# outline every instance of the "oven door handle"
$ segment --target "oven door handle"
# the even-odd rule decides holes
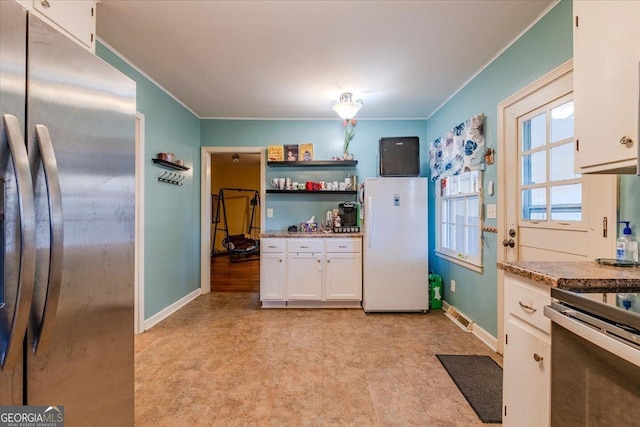
[[[592,320],[594,325],[604,324],[606,323],[580,312],[580,315],[584,319],[578,320],[567,313],[573,310],[568,310],[561,312],[549,306],[544,306],[544,315],[549,318],[554,323],[577,335],[591,343],[639,367],[640,367],[640,350],[622,342],[614,338],[599,330],[587,325],[585,322],[591,323]],[[612,329],[619,329],[612,325],[608,325]]]

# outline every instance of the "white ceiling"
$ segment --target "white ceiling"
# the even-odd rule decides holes
[[[97,33],[100,38],[168,91],[201,118],[320,119],[337,119],[331,107],[342,92],[349,91],[365,102],[357,118],[381,119],[426,118],[507,46],[552,4],[553,0],[339,1],[202,1],[100,0],[97,10]]]

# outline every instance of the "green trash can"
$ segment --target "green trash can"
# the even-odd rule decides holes
[[[429,308],[432,309],[442,309],[442,279],[439,275],[435,274],[429,274],[429,297],[430,295]]]

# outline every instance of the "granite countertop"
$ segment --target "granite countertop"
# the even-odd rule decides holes
[[[267,231],[260,234],[260,238],[363,238],[363,232],[353,233],[335,233],[331,232],[327,233],[321,232],[295,232],[281,231],[276,230],[272,231]]]
[[[571,262],[555,261],[549,262],[535,261],[527,262],[498,262],[497,268],[546,285],[579,292],[640,292],[640,267],[617,267],[601,265],[594,261],[577,261]]]

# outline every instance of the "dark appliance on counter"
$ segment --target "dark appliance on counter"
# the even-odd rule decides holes
[[[420,177],[419,143],[419,137],[388,137],[379,139],[380,176],[399,177]]]
[[[358,225],[358,205],[354,202],[344,202],[339,204],[339,213],[341,220],[341,227],[334,227],[334,232],[343,233],[348,233],[359,232],[360,228]]]
[[[584,294],[553,288],[550,296],[555,299],[551,305],[544,308],[544,314],[552,321],[551,370],[551,427],[635,425],[640,421],[640,314],[612,305],[611,295],[615,298],[615,294]]]

